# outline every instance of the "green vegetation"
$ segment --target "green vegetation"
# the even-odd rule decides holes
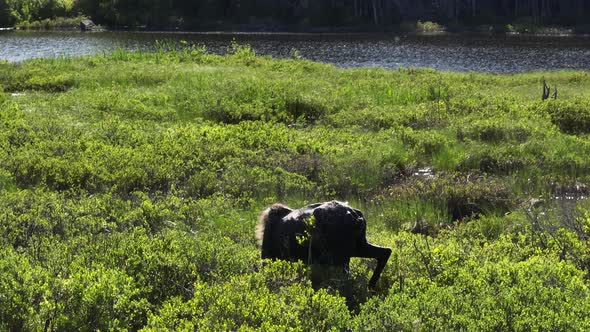
[[[590,73],[570,71],[502,75],[442,72],[424,69],[342,69],[297,58],[282,60],[256,56],[249,47],[233,45],[228,56],[209,55],[201,46],[163,44],[156,53],[129,53],[122,51],[91,57],[30,60],[22,63],[0,63],[0,330],[144,329],[149,330],[370,330],[588,330],[590,326],[590,202],[585,198],[590,180],[590,148],[589,123]],[[367,290],[370,260],[352,259],[348,299],[333,289],[312,289],[309,269],[301,264],[262,261],[253,234],[258,212],[277,200],[294,206],[326,199],[348,200],[366,213],[369,241],[394,249],[375,292]],[[542,79],[559,87],[559,99],[541,102]]]
[[[0,27],[7,27],[17,25],[15,24],[25,25],[35,21],[50,21],[59,17],[67,17],[76,16],[77,8],[78,4],[77,1],[71,0],[0,0]],[[60,21],[66,20],[62,18]]]
[[[444,27],[439,24],[435,22],[428,21],[422,22],[423,21],[418,21],[416,25],[416,29],[415,30],[422,32],[438,32],[443,31],[446,29]]]
[[[21,29],[36,30],[64,29],[80,29],[80,23],[88,18],[84,16],[78,16],[76,17],[57,17],[53,19],[46,18],[46,19],[31,22],[27,21],[21,22],[17,24],[17,28]]]
[[[303,31],[316,29],[342,31],[405,30],[409,27],[416,28],[416,22],[433,21],[448,27],[450,31],[472,30],[493,31],[514,31],[530,33],[549,32],[556,27],[567,27],[570,32],[588,33],[590,5],[586,0],[537,0],[533,1],[511,0],[498,1],[494,0],[415,0],[411,1],[385,0],[360,1],[356,0],[288,0],[225,0],[221,1],[201,0],[152,0],[148,1],[126,0],[0,0],[0,27],[12,26],[17,23],[27,26],[30,22],[45,21],[45,25],[60,17],[72,17],[83,14],[92,18],[96,23],[110,27],[119,28],[222,30],[236,30]],[[419,23],[417,31],[440,31],[441,25]],[[568,31],[560,28],[556,32]]]

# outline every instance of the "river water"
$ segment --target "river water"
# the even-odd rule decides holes
[[[410,67],[425,67],[444,70],[508,73],[537,70],[576,69],[590,70],[590,37],[578,36],[513,36],[449,34],[426,35],[360,34],[348,35],[326,34],[196,33],[110,32],[37,32],[5,31],[0,33],[0,59],[12,62],[41,57],[75,56],[107,53],[119,48],[130,50],[153,50],[156,41],[167,41],[178,42],[182,40],[203,45],[212,53],[224,54],[233,40],[251,45],[257,54],[268,55],[281,58],[290,56],[293,50],[297,50],[304,58],[333,64],[342,67],[382,67],[387,68]]]

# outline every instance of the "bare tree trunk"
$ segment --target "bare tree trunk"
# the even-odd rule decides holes
[[[374,23],[376,26],[378,23],[377,4],[377,0],[372,0],[373,13]]]

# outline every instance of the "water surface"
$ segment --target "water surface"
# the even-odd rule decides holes
[[[342,67],[382,67],[387,68],[410,67],[424,67],[446,70],[508,73],[537,70],[576,69],[590,70],[590,37],[576,36],[505,36],[483,35],[392,35],[383,34],[361,35],[309,34],[211,33],[156,33],[134,32],[33,32],[0,32],[0,59],[14,62],[39,57],[74,56],[108,53],[118,48],[133,50],[152,50],[157,40],[179,41],[184,40],[206,46],[210,52],[224,54],[233,40],[250,44],[257,54],[287,57],[296,49],[304,58],[330,63]]]

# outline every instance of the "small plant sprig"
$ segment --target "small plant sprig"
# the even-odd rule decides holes
[[[303,245],[307,240],[311,240],[312,233],[315,228],[315,217],[316,216],[312,215],[311,216],[305,219],[306,228],[303,234],[297,235],[297,240],[299,245]]]

